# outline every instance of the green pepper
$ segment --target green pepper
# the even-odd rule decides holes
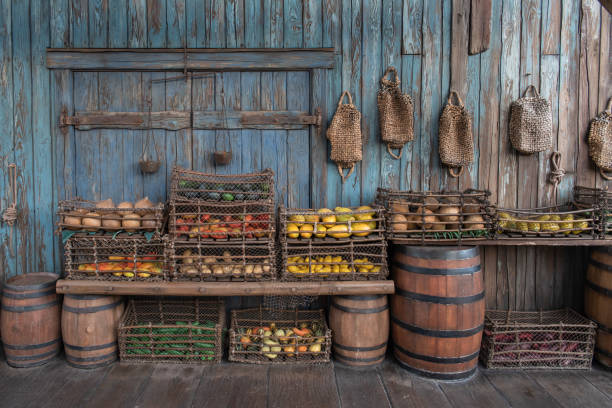
[[[225,201],[233,201],[234,199],[234,195],[230,193],[225,193],[222,195],[222,199]]]

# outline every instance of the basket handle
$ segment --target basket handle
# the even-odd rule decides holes
[[[535,97],[540,97],[539,93],[534,85],[529,85],[526,89],[523,95],[523,97],[526,97],[530,90],[532,90]]]
[[[458,166],[459,170],[458,173],[455,173],[454,167],[450,167],[449,165],[448,169],[449,173],[452,177],[457,178],[461,176],[464,170],[464,166]]]
[[[453,104],[452,99],[453,94],[456,97],[458,106],[464,107],[464,104],[457,91],[453,90],[451,90],[448,97],[447,102],[449,104]]]
[[[353,163],[350,168],[348,174],[345,176],[343,173],[343,169],[342,165],[338,164],[337,165],[338,171],[341,177],[343,185],[345,183],[346,179],[350,177],[350,176],[353,172],[354,171],[355,163]]]
[[[401,159],[403,151],[403,146],[399,148],[399,150],[398,155],[397,155],[393,153],[389,144],[387,144],[387,150],[388,152],[393,158],[398,160]]]
[[[606,106],[605,112],[609,113],[607,114],[612,114],[612,97],[610,97]]]
[[[381,78],[381,84],[386,86],[393,85],[399,86],[400,82],[400,81],[396,68],[392,66],[389,66]],[[386,78],[389,73],[392,73],[395,78],[394,80],[392,79],[387,80]]]
[[[348,96],[349,105],[353,105],[353,102],[352,97],[349,91],[348,90],[344,90],[339,100],[338,104],[338,108],[342,105],[342,101],[343,101],[345,95]]]
[[[606,180],[612,180],[612,175],[610,175],[606,174],[605,170],[601,168],[599,168],[599,172],[603,179],[604,178]]]

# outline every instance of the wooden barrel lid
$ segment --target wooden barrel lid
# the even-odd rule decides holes
[[[479,246],[468,246],[459,248],[455,246],[432,246],[428,247],[422,246],[395,245],[394,250],[408,256],[425,259],[448,260],[459,260],[472,258],[479,255]]]
[[[59,275],[46,272],[40,272],[36,273],[32,273],[23,275],[19,275],[11,278],[5,283],[4,288],[5,290],[22,291],[35,290],[47,288],[55,285],[55,282],[59,279]]]

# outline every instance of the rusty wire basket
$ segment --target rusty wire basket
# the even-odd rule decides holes
[[[323,310],[276,310],[261,308],[235,310],[231,311],[231,326],[229,332],[229,360],[235,362],[262,364],[311,364],[326,363],[330,362],[331,340],[331,330],[328,328]]]
[[[170,200],[178,202],[183,201],[234,202],[265,201],[270,203],[274,202],[274,173],[268,169],[258,173],[227,175],[215,174],[207,174],[174,166],[170,186]]]
[[[481,348],[480,359],[487,368],[576,369],[590,369],[594,350],[596,325],[588,319],[570,309],[538,312],[499,311],[487,311],[485,317],[484,333]]]
[[[277,275],[275,244],[271,241],[266,243],[231,242],[223,243],[193,243],[171,242],[168,249],[168,257],[171,263],[172,279],[179,281],[185,280],[194,281],[258,281],[275,280]]]
[[[102,231],[111,232],[115,232],[123,230],[131,232],[144,232],[149,231],[159,233],[162,231],[164,214],[164,203],[159,203],[153,207],[145,208],[96,208],[96,202],[76,198],[72,200],[65,200],[59,201],[57,214],[58,216],[58,226],[63,230],[69,230],[95,232]]]
[[[587,208],[581,209],[570,203],[562,206],[547,207],[528,209],[512,209],[498,208],[496,226],[496,238],[517,239],[533,238],[578,239],[599,239],[600,215],[598,210],[594,208]]]
[[[593,188],[581,186],[574,186],[574,204],[578,208],[582,209],[597,208],[600,215],[600,229],[601,237],[605,239],[610,238],[610,234],[612,234],[612,191],[608,191],[607,187],[605,188]]]
[[[463,192],[424,192],[400,191],[378,188],[376,203],[382,205],[386,210],[386,222],[387,238],[392,239],[406,239],[419,240],[422,245],[428,242],[440,242],[457,243],[482,240],[491,238],[494,227],[494,217],[495,207],[489,203],[490,191],[468,189]]]
[[[352,241],[330,245],[319,245],[309,242],[298,244],[282,244],[282,257],[281,276],[283,281],[314,281],[349,280],[379,280],[386,279],[388,275],[386,240],[370,241],[371,242]]]
[[[223,300],[202,300],[202,298],[131,298],[118,326],[118,338],[120,358],[121,362],[148,363],[184,363],[195,364],[220,363],[223,353],[223,332],[225,324],[225,306]]]
[[[144,238],[136,238],[125,233],[121,233],[113,237],[103,237],[77,234],[69,238],[64,245],[65,255],[65,273],[67,279],[84,280],[140,281],[160,281],[169,280],[169,264],[166,255],[168,242],[166,238],[157,236],[148,240]]]
[[[384,239],[384,208],[376,206],[368,206],[348,208],[338,207],[334,210],[324,209],[319,210],[307,209],[291,209],[279,206],[279,227],[280,241],[290,243],[302,243],[310,241],[324,243],[333,243],[360,240],[367,241]]]
[[[214,203],[202,201],[185,202],[172,200],[169,204],[169,215],[168,226],[169,234],[174,241],[195,243],[202,242],[237,241],[254,241],[264,242],[273,241],[275,234],[274,204],[270,202],[223,202]]]

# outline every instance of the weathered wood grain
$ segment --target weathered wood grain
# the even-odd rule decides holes
[[[269,370],[268,389],[268,399],[270,408],[282,408],[290,404],[297,406],[302,406],[311,404],[333,408],[341,406],[335,384],[333,366],[330,364],[322,365],[310,365],[301,367],[296,365],[272,365]],[[294,380],[299,377],[299,381]]]
[[[542,0],[542,42],[541,51],[542,55],[556,55],[560,54],[561,19],[562,6],[560,0]]]
[[[492,1],[490,0],[471,0],[471,8],[469,28],[469,54],[477,54],[483,52],[489,48],[491,33]]]
[[[402,42],[402,54],[421,54],[422,48],[422,33],[420,27],[422,27],[423,19],[424,0],[405,0],[403,3],[403,8],[402,19],[403,23]]]

